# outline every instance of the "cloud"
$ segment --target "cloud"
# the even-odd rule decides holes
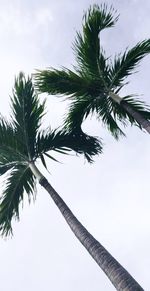
[[[18,36],[26,35],[26,34],[30,35],[34,33],[39,29],[45,29],[46,26],[53,21],[53,18],[51,12],[46,7],[38,8],[34,10],[25,10],[19,5],[16,2],[15,6],[13,2],[9,4],[3,5],[0,11],[0,24],[1,22],[0,29],[0,35],[8,34],[12,34],[13,32],[13,38],[15,35]]]

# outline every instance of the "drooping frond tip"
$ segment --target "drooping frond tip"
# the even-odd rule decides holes
[[[13,234],[12,229],[12,220],[13,218],[19,220],[19,214],[20,202],[23,202],[24,194],[25,191],[28,196],[29,202],[30,202],[32,195],[34,198],[35,188],[35,179],[32,173],[28,167],[22,166],[18,166],[18,165],[13,168],[12,168],[11,172],[8,177],[7,175],[6,182],[6,186],[0,199],[0,234],[4,237],[6,237]]]
[[[95,4],[91,6],[90,7],[87,12],[84,13],[83,20],[83,30],[92,29],[94,33],[94,31],[99,33],[101,30],[109,27],[113,27],[118,20],[119,16],[117,13],[117,11],[113,8],[112,4],[109,9],[108,7],[105,3],[100,5]]]
[[[57,152],[57,151],[61,153],[67,153],[72,150],[73,151],[77,154],[83,154],[88,161],[88,162],[92,162],[94,156],[102,152],[102,144],[100,140],[95,137],[92,137],[84,133],[80,130],[80,131],[76,130],[70,132],[66,130],[54,130],[48,129],[47,133],[42,133],[37,136],[37,153],[41,153],[46,155],[48,151],[52,150]]]

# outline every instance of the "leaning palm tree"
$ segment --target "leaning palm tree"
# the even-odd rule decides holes
[[[30,200],[35,192],[35,184],[36,180],[48,192],[65,219],[68,224],[75,235],[106,274],[117,290],[143,290],[140,286],[131,276],[111,255],[86,229],[77,219],[62,199],[36,166],[36,162],[39,158],[46,168],[46,163],[45,158],[53,158],[49,151],[55,151],[61,153],[67,153],[72,150],[79,154],[83,153],[90,163],[94,155],[101,152],[102,146],[96,138],[88,136],[80,132],[80,134],[56,130],[52,130],[49,128],[45,131],[40,128],[41,124],[41,120],[44,113],[44,109],[45,101],[41,105],[35,92],[30,78],[26,79],[21,72],[19,76],[16,80],[11,100],[12,106],[12,115],[10,121],[5,120],[1,115],[0,120],[0,175],[5,175],[6,186],[0,199],[0,232],[3,236],[7,236],[12,233],[12,218],[20,219],[19,206],[24,197],[25,192]]]
[[[96,113],[96,116],[104,123],[115,138],[118,139],[119,136],[124,134],[118,123],[118,121],[125,125],[129,122],[132,125],[136,125],[150,133],[150,107],[143,102],[139,100],[132,95],[121,98],[119,94],[120,90],[128,83],[124,82],[127,77],[131,75],[135,68],[144,57],[150,53],[150,39],[148,39],[138,43],[130,49],[126,49],[124,53],[115,56],[113,60],[107,57],[104,50],[101,45],[100,38],[101,31],[107,28],[113,27],[118,19],[116,12],[111,6],[109,11],[106,5],[99,6],[94,4],[85,14],[83,20],[83,33],[78,32],[73,47],[77,63],[73,71],[66,68],[60,70],[51,68],[47,70],[39,71],[35,74],[36,85],[40,92],[46,92],[50,94],[66,96],[71,102],[68,114],[65,120],[66,127],[70,129],[80,129],[83,121],[90,113]]]

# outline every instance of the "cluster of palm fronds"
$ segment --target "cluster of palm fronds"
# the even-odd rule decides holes
[[[36,86],[40,92],[46,92],[50,94],[66,96],[71,100],[71,104],[69,108],[67,117],[65,119],[65,126],[67,129],[80,128],[83,121],[89,114],[96,113],[96,116],[104,123],[115,138],[118,139],[120,135],[124,135],[124,134],[118,123],[118,121],[125,125],[128,123],[137,125],[142,128],[139,121],[124,108],[123,102],[118,104],[112,99],[110,94],[111,92],[118,93],[126,83],[124,82],[127,77],[132,74],[135,68],[139,63],[150,51],[150,39],[140,42],[130,49],[126,49],[124,53],[120,53],[113,59],[108,58],[105,53],[104,49],[101,44],[100,38],[100,34],[102,30],[113,27],[119,18],[113,8],[108,9],[106,5],[99,6],[94,4],[85,14],[83,20],[83,28],[82,33],[78,32],[74,44],[73,48],[77,63],[73,71],[64,68],[60,70],[52,68],[47,70],[39,71],[35,74]],[[150,107],[143,102],[135,98],[133,94],[129,96],[125,96],[122,100],[132,107],[134,111],[139,113],[144,118],[149,121],[150,119]]]
[[[35,179],[33,174],[30,169],[29,165],[31,161],[35,162],[39,157],[46,168],[45,156],[54,160],[56,159],[48,152],[53,151],[61,153],[67,153],[71,150],[78,154],[83,154],[89,162],[92,162],[92,157],[96,154],[101,152],[102,148],[100,141],[96,138],[87,135],[81,132],[80,133],[69,132],[57,129],[53,130],[49,127],[47,130],[42,130],[41,127],[42,118],[45,113],[45,100],[41,104],[36,93],[35,93],[31,78],[26,79],[23,73],[20,73],[19,77],[16,78],[11,101],[12,113],[10,121],[6,121],[1,115],[0,122],[0,176],[8,172],[6,179],[6,187],[0,199],[0,230],[3,235],[7,235],[12,231],[11,222],[13,217],[19,219],[19,205],[23,198],[24,192],[27,193],[30,200],[35,191]]]

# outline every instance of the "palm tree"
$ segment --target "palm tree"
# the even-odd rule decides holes
[[[51,68],[47,70],[38,71],[35,75],[36,86],[40,92],[46,92],[49,94],[66,96],[71,102],[68,114],[65,120],[65,126],[69,129],[80,129],[83,121],[90,113],[96,113],[96,116],[104,123],[115,138],[118,139],[120,135],[124,135],[124,133],[118,124],[118,121],[125,125],[129,122],[132,126],[132,124],[136,125],[150,133],[150,107],[143,102],[139,100],[132,95],[121,98],[118,93],[127,83],[124,82],[126,77],[130,76],[134,69],[144,57],[150,53],[150,39],[148,39],[138,43],[130,49],[126,49],[124,53],[117,56],[112,60],[106,57],[105,52],[101,45],[99,33],[104,29],[113,27],[118,19],[116,12],[111,6],[109,11],[106,5],[99,6],[94,4],[85,14],[83,20],[83,33],[78,32],[73,47],[76,58],[77,65],[75,66],[73,71],[66,68],[60,70]]]
[[[68,224],[75,235],[106,274],[117,290],[143,290],[135,280],[131,276],[111,255],[85,228],[77,219],[66,204],[39,170],[36,165],[37,159],[41,159],[42,163],[46,167],[45,157],[55,159],[48,152],[55,151],[61,153],[65,153],[72,150],[79,154],[85,153],[85,157],[91,162],[94,155],[101,152],[102,146],[96,138],[82,134],[78,136],[73,133],[69,133],[64,131],[54,130],[49,128],[45,131],[40,128],[41,124],[41,120],[44,113],[44,109],[45,101],[41,104],[34,90],[31,78],[26,79],[22,72],[16,80],[11,100],[12,106],[12,112],[11,121],[7,121],[1,115],[0,120],[0,175],[5,174],[6,186],[0,199],[0,232],[2,236],[7,236],[12,233],[12,218],[20,219],[19,206],[23,200],[25,192],[28,195],[29,201],[35,192],[35,184],[36,180],[47,190]]]

